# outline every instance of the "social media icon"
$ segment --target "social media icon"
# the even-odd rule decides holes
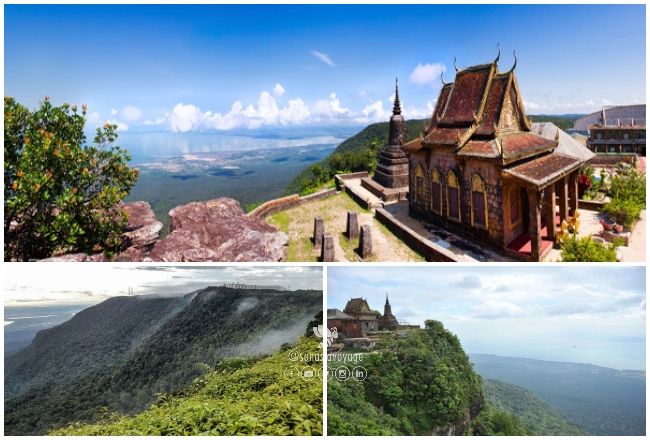
[[[351,374],[354,380],[361,381],[365,380],[367,377],[367,371],[364,367],[360,366],[357,366],[353,369]]]
[[[337,380],[342,381],[347,381],[350,376],[350,370],[345,366],[341,366],[336,369],[335,375]]]
[[[301,377],[305,380],[306,380],[310,381],[315,379],[317,374],[316,375],[316,370],[312,367],[304,367],[301,372]]]
[[[293,367],[289,367],[285,369],[284,373],[284,377],[287,379],[295,379],[299,377],[299,372]]]

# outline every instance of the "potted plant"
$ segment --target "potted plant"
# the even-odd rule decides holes
[[[608,222],[604,220],[600,220],[600,223],[603,227],[605,231],[611,231],[614,229],[615,223],[608,223]]]

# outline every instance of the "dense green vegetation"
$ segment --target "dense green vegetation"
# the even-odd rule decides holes
[[[287,377],[286,369],[299,371],[307,367],[323,369],[318,356],[322,353],[316,337],[303,337],[298,344],[268,357],[257,360],[249,358],[234,358],[219,362],[215,369],[194,380],[190,388],[176,394],[159,396],[157,402],[144,412],[134,416],[106,415],[104,421],[93,425],[74,424],[50,433],[57,435],[322,435],[322,383],[317,377],[312,380]],[[289,361],[289,352],[301,354],[296,361]]]
[[[361,364],[367,371],[367,379],[361,382],[350,380],[344,382],[330,379],[328,383],[328,433],[334,435],[420,435],[429,434],[440,428],[462,422],[466,418],[479,412],[483,399],[481,379],[475,374],[457,337],[444,329],[441,323],[436,321],[426,321],[425,329],[409,331],[402,336],[384,338],[376,352],[365,355]]]
[[[487,403],[477,417],[471,421],[468,428],[465,432],[466,435],[481,436],[519,436],[532,435],[531,431],[524,426],[517,416],[506,411],[495,409],[492,404]]]
[[[295,177],[287,187],[286,194],[294,193],[307,194],[319,189],[333,178],[335,174],[362,171],[374,172],[377,162],[376,157],[379,149],[383,147],[388,138],[389,122],[370,124],[358,133],[341,143],[331,155],[320,162],[310,166]],[[406,121],[406,139],[411,140],[418,136],[428,123],[428,119]]]
[[[593,240],[591,236],[583,236],[581,237],[576,234],[572,234],[561,242],[561,261],[566,262],[617,262],[616,246],[621,242],[604,244]]]
[[[568,422],[581,428],[586,434],[597,435],[645,435],[646,396],[645,371],[619,370],[578,363],[543,361],[539,360],[488,355],[470,355],[475,369],[484,379],[495,379],[525,388],[563,415]]]
[[[145,297],[126,297],[116,298],[81,312],[67,323],[40,333],[29,347],[7,358],[5,365],[5,385],[13,394],[5,396],[5,432],[12,435],[42,433],[74,421],[91,422],[98,420],[105,411],[124,414],[140,412],[154,402],[156,395],[186,388],[197,377],[204,373],[203,365],[214,366],[226,358],[267,353],[284,342],[294,341],[305,332],[305,327],[322,305],[322,293],[318,291],[255,291],[221,288],[207,288],[180,298],[164,300]]]
[[[128,167],[129,153],[115,145],[117,138],[117,126],[108,124],[98,129],[93,144],[87,144],[84,130],[86,107],[79,113],[76,107],[66,104],[55,108],[47,98],[32,112],[11,98],[5,96],[4,105],[4,244],[5,260],[25,260],[46,258],[55,253],[76,252],[91,252],[101,247],[109,254],[121,246],[121,237],[126,221],[125,214],[115,211],[115,205],[123,199],[137,180],[138,172]]]
[[[575,121],[584,115],[529,115],[530,120],[533,122],[551,122],[559,128],[563,130],[573,129]]]
[[[483,381],[484,386],[485,398],[493,412],[498,411],[509,413],[517,418],[525,427],[529,435],[585,435],[584,431],[566,420],[564,416],[526,389],[504,382],[489,379]]]
[[[623,225],[626,229],[630,229],[639,218],[642,210],[645,209],[646,197],[646,178],[645,173],[637,171],[637,169],[626,164],[619,164],[617,171],[611,179],[609,191],[611,201],[604,206],[603,211],[610,215],[615,219],[616,223]]]

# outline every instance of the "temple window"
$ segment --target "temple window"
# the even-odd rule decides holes
[[[431,173],[432,203],[432,209],[434,213],[442,214],[442,199],[441,188],[440,173],[434,168]]]
[[[425,178],[424,171],[421,165],[417,163],[416,168],[416,202],[423,204],[425,199],[425,184],[424,180]]]
[[[471,213],[472,219],[472,225],[487,229],[487,203],[485,183],[479,174],[474,174],[472,177],[472,209]]]
[[[460,194],[458,180],[455,174],[450,170],[447,175],[447,216],[448,218],[456,221],[460,221]]]

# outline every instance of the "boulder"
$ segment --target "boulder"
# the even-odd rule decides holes
[[[147,246],[156,242],[163,227],[163,223],[157,220],[153,211],[148,203],[143,201],[125,203],[121,205],[122,210],[127,214],[128,220],[124,234],[125,244],[128,247],[134,246],[139,248]]]
[[[259,218],[247,216],[236,200],[223,197],[204,202],[195,202],[173,208],[169,213],[171,220],[171,232],[166,238],[156,243],[151,250],[150,257],[152,261],[184,262],[217,261],[233,262],[286,261],[288,237]]]

